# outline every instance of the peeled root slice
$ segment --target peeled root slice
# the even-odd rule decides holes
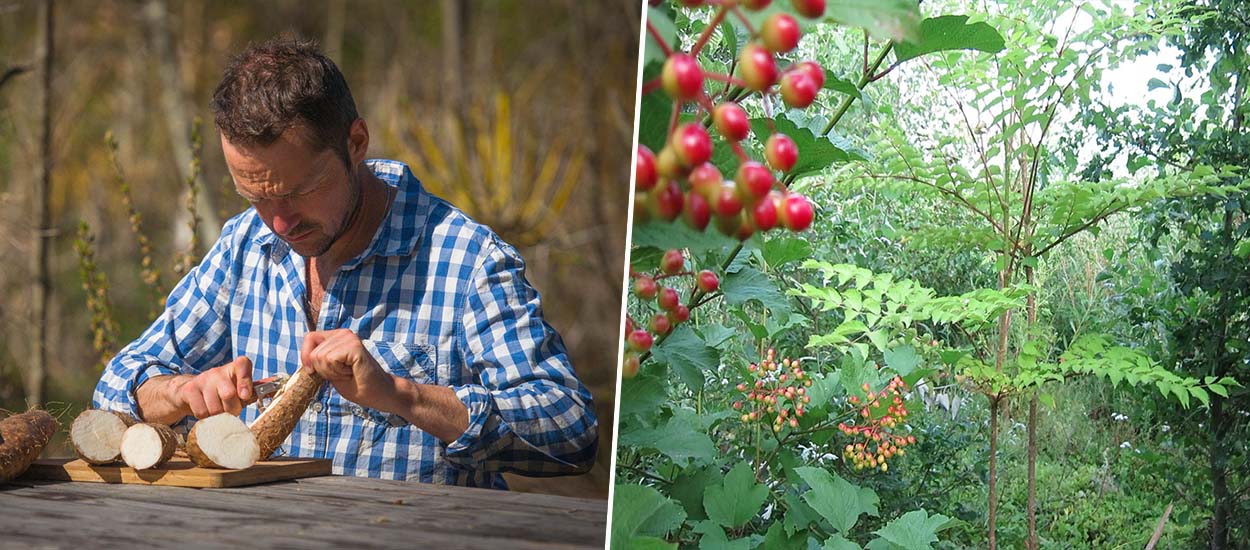
[[[86,462],[93,464],[108,464],[116,461],[120,457],[123,435],[129,426],[135,425],[136,421],[128,415],[119,412],[90,409],[83,411],[73,422],[70,429],[70,440],[77,455]]]
[[[227,412],[197,421],[188,435],[186,446],[187,454],[195,464],[202,467],[236,469],[243,469],[253,466],[260,458],[260,450],[255,436],[243,421]]]
[[[143,470],[152,468],[162,465],[172,457],[178,446],[178,438],[175,432],[167,426],[156,424],[136,424],[125,430],[120,447],[120,454],[127,465],[137,470]]]
[[[23,474],[38,456],[60,426],[57,420],[45,411],[33,410],[26,413],[13,415],[0,420],[0,484]]]

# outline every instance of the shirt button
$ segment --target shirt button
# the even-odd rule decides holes
[[[352,414],[358,417],[363,418],[367,416],[363,408],[354,404],[351,408]]]
[[[323,408],[323,404],[320,402],[315,402],[311,404],[310,408],[314,413],[318,413],[322,412]]]

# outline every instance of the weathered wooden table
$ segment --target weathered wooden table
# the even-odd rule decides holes
[[[212,489],[94,483],[17,480],[0,486],[0,548],[131,548],[162,547],[259,549],[266,548],[482,548],[604,548],[607,501],[347,477],[325,476],[236,488]]]

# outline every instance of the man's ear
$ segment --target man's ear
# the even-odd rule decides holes
[[[363,118],[358,118],[352,124],[349,132],[348,147],[348,151],[352,166],[356,166],[366,159],[369,142],[369,132],[366,124]]]

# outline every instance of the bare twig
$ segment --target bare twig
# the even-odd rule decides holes
[[[1161,518],[1160,518],[1149,542],[1145,545],[1144,550],[1153,550],[1160,539],[1167,521],[1173,508],[1173,504],[1169,503],[1164,512]]]

